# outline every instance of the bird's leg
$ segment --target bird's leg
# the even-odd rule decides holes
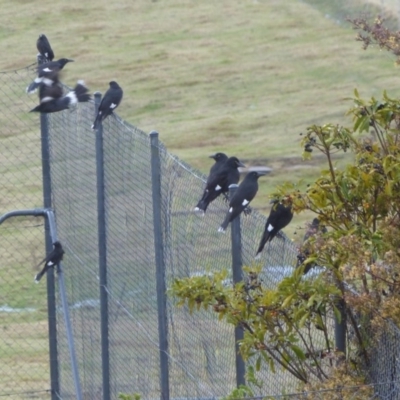
[[[252,208],[250,206],[246,206],[243,211],[244,215],[250,215],[252,212]]]
[[[280,230],[276,235],[276,237],[279,237],[280,239],[284,239],[284,236],[282,232]]]

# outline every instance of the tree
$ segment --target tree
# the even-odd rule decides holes
[[[266,363],[273,372],[278,366],[283,367],[307,386],[315,388],[328,387],[347,381],[353,384],[365,382],[365,372],[371,364],[370,351],[374,345],[374,340],[385,327],[385,321],[390,320],[400,327],[400,101],[392,98],[384,91],[381,99],[363,100],[356,90],[348,114],[351,119],[348,127],[332,124],[310,126],[302,137],[303,157],[310,158],[315,151],[325,156],[327,166],[320,170],[320,177],[301,192],[298,184],[286,183],[276,189],[272,197],[287,205],[291,204],[294,212],[312,211],[326,229],[307,239],[307,252],[300,266],[273,290],[264,288],[259,278],[260,269],[255,266],[247,266],[247,279],[231,288],[222,284],[227,277],[226,271],[214,275],[175,280],[170,292],[179,299],[178,305],[187,304],[191,310],[202,308],[211,309],[227,322],[243,328],[245,334],[239,348],[244,359],[255,358],[256,371]],[[350,351],[346,354],[337,353],[330,339],[332,313],[340,320],[339,304],[344,304],[352,341]],[[309,279],[303,272],[316,265],[321,267],[315,279]],[[325,339],[322,347],[315,344],[315,330],[321,330]],[[397,33],[385,37],[400,37]],[[391,50],[397,55],[397,46]]]

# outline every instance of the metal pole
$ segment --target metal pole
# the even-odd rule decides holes
[[[58,360],[57,337],[56,303],[55,294],[54,268],[50,268],[47,273],[47,296],[48,318],[49,340],[50,371],[51,389],[51,400],[57,400],[60,396],[60,391],[59,368]],[[42,112],[40,115],[41,139],[42,167],[43,191],[43,200],[44,208],[51,208],[51,184],[50,161],[49,136],[48,123],[48,115]],[[53,249],[51,237],[49,231],[49,224],[47,218],[45,220],[45,241],[46,255]]]
[[[64,282],[61,263],[57,267],[57,273],[65,321],[66,327],[68,344],[69,348],[74,383],[76,392],[76,396],[78,400],[82,400],[82,397],[77,363],[73,337],[69,314],[69,311]],[[57,233],[55,220],[53,210],[41,208],[43,209],[33,209],[15,210],[7,213],[0,216],[0,225],[9,218],[20,216],[43,216],[47,222],[49,227],[49,233],[53,244],[57,239]],[[59,395],[58,398],[62,398]]]
[[[110,383],[109,337],[108,306],[107,279],[107,252],[105,204],[104,166],[103,131],[103,127],[101,122],[96,130],[96,164],[97,186],[97,199],[98,221],[98,241],[99,263],[100,296],[101,330],[102,367],[103,389],[103,400],[111,400]],[[96,114],[100,104],[101,98],[101,92],[94,93],[95,108]]]
[[[70,320],[69,309],[66,293],[63,271],[62,265],[60,262],[57,266],[57,275],[59,286],[60,294],[64,316],[64,322],[65,322],[67,338],[70,356],[73,379],[75,388],[76,398],[78,400],[82,400],[82,394],[80,382],[78,366],[71,324]],[[49,224],[51,238],[53,243],[58,240],[55,219],[54,214],[52,210],[46,210],[46,213]]]
[[[36,208],[38,209],[33,209],[15,210],[7,213],[0,216],[0,224],[1,224],[6,220],[9,218],[16,216],[34,216],[36,217],[41,216],[45,217],[46,215],[46,210],[42,208]]]
[[[232,260],[232,269],[233,283],[235,284],[243,280],[242,269],[242,247],[241,234],[240,215],[231,222]],[[237,387],[246,384],[245,379],[245,364],[240,354],[238,342],[243,339],[243,329],[239,327],[235,327],[235,353],[236,375],[236,381]],[[235,183],[229,186],[229,198],[232,199],[238,187]]]
[[[160,378],[161,400],[169,400],[169,375],[168,352],[168,327],[167,320],[166,297],[165,267],[164,256],[161,210],[161,182],[160,163],[159,148],[158,133],[154,131],[150,132],[151,154],[151,167],[152,189],[153,211],[154,242],[155,248],[156,276],[157,301],[158,311],[159,346],[160,352]]]
[[[335,346],[337,350],[345,354],[346,352],[346,318],[345,303],[343,299],[339,299],[336,305],[341,314],[341,318],[340,322],[335,318],[334,332],[335,334]]]

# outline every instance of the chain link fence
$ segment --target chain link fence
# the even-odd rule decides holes
[[[115,398],[119,392],[140,392],[144,398],[159,398],[159,353],[158,320],[152,198],[150,136],[114,116],[104,122],[104,186],[106,217],[107,279],[110,370],[111,397]],[[102,391],[101,356],[101,321],[99,296],[98,237],[95,134],[90,128],[94,115],[94,106],[86,103],[73,112],[58,113],[49,116],[52,186],[59,236],[67,252],[64,263],[75,342],[80,367],[83,392],[86,399]],[[161,167],[162,226],[167,287],[177,278],[210,273],[231,267],[231,235],[216,232],[226,212],[226,203],[221,199],[211,204],[204,218],[192,212],[203,190],[204,176],[168,152],[161,144],[159,148]],[[212,313],[201,312],[191,316],[186,308],[175,308],[171,299],[167,301],[169,356],[170,398],[212,398],[227,395],[236,384],[234,331],[232,327],[219,323]],[[264,270],[264,283],[273,285],[282,277],[275,274],[284,265],[288,274],[296,258],[295,248],[288,239],[276,239],[265,254],[269,261]],[[258,243],[265,225],[265,217],[255,212],[242,219],[244,264],[252,264]],[[295,384],[292,377],[285,373],[269,376],[266,391],[273,391],[278,383],[287,387]],[[61,369],[63,398],[73,398],[72,378],[68,368]],[[60,360],[67,359],[65,339],[60,328]]]
[[[56,214],[58,235],[66,251],[63,265],[83,399],[103,399],[103,380],[109,380],[111,398],[116,399],[119,393],[140,393],[143,399],[160,398],[160,349],[156,259],[153,221],[152,155],[149,135],[115,117],[110,117],[103,123],[104,188],[106,232],[107,285],[101,285],[99,266],[98,167],[96,157],[96,134],[90,129],[95,115],[93,102],[48,116],[53,209]],[[0,268],[0,377],[0,396],[16,399],[50,399],[48,333],[46,287],[44,280],[38,286],[33,283],[34,267],[44,256],[44,221],[37,218],[13,218],[0,226],[2,262]],[[213,202],[203,218],[192,211],[204,188],[204,176],[168,152],[163,145],[159,144],[161,183],[161,215],[166,287],[177,278],[213,273],[222,269],[231,270],[232,259],[230,233],[221,234],[217,231],[228,207],[222,198]],[[215,399],[228,395],[236,385],[234,328],[218,321],[212,312],[201,311],[192,316],[186,307],[177,308],[169,297],[167,303],[169,397],[175,399]],[[1,214],[14,209],[41,207],[43,203],[40,129],[38,117],[27,113],[37,102],[37,97],[25,95],[25,88],[35,75],[32,67],[1,74],[0,118],[2,147],[0,185],[4,193],[0,200]],[[298,381],[286,371],[260,373],[264,384],[257,398],[300,399],[399,399],[398,345],[400,332],[394,324],[389,324],[376,343],[370,377],[377,384],[296,394]],[[264,250],[262,279],[265,286],[272,287],[293,270],[298,252],[289,239],[277,238]],[[63,399],[76,399],[60,297],[57,304],[59,378],[61,390],[56,396]],[[251,265],[265,224],[265,217],[255,211],[241,218],[243,265]],[[105,316],[102,312],[100,285],[107,295],[109,374],[104,377],[104,343],[101,336]],[[317,348],[319,332],[315,337]]]
[[[43,218],[11,218],[0,226],[0,251],[1,255],[0,272],[0,396],[7,396],[12,399],[34,398],[39,399],[49,399],[49,354],[46,283],[44,279],[39,286],[34,284],[34,276],[38,271],[33,269],[45,255],[44,244],[44,227]],[[0,73],[0,138],[1,142],[0,163],[0,185],[1,189],[0,204],[0,215],[10,210],[40,207],[43,203],[41,158],[41,143],[38,119],[27,113],[37,101],[36,96],[30,97],[25,94],[25,89],[32,79],[34,66],[7,73]]]

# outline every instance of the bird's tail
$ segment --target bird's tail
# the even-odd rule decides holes
[[[196,206],[194,210],[200,212],[204,215],[208,206],[208,202],[207,202],[202,199],[201,199]]]
[[[264,232],[263,236],[261,239],[256,255],[256,259],[259,259],[264,248],[266,243],[270,240],[270,237],[269,232]]]
[[[85,102],[89,101],[91,97],[88,93],[88,89],[85,85],[83,81],[78,81],[77,84],[73,90],[68,93],[65,97],[66,100],[68,97],[66,109],[68,106],[77,104],[79,102]]]
[[[26,93],[30,94],[35,93],[38,88],[40,84],[40,82],[32,81],[26,89]]]
[[[218,232],[220,232],[224,233],[226,230],[226,229],[230,222],[230,213],[227,213],[226,217],[225,218],[225,219],[221,225],[218,230]]]
[[[39,283],[39,282],[43,276],[47,269],[45,268],[43,268],[42,271],[41,271],[37,274],[35,276],[35,280],[34,278],[35,283]]]
[[[83,80],[81,80],[77,82],[77,84],[74,89],[75,94],[77,98],[77,102],[88,102],[91,98],[90,94],[88,94],[89,89],[86,86]]]
[[[265,242],[263,237],[258,248],[256,255],[256,259],[259,259],[262,251],[264,248],[266,241]]]
[[[98,113],[91,128],[94,130],[96,130],[101,119],[101,114]]]

